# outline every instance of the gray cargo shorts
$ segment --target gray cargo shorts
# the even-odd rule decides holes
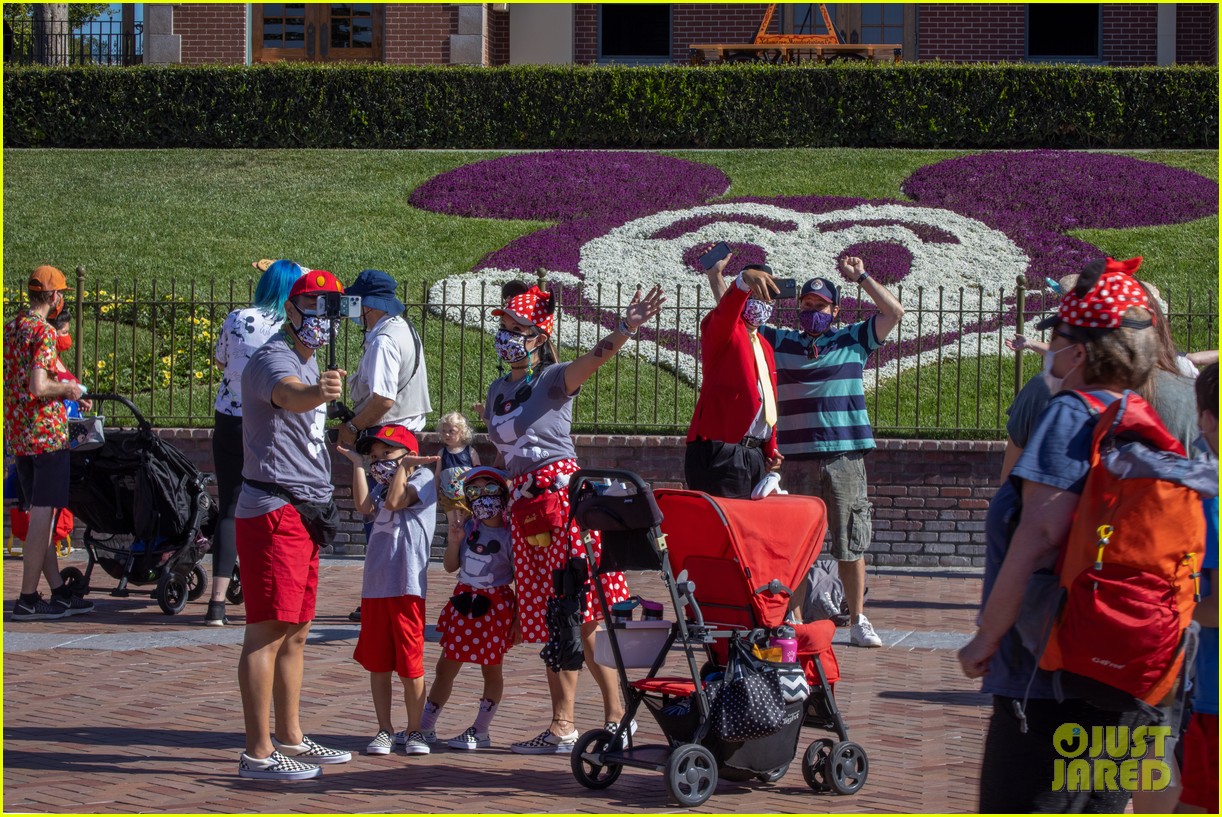
[[[855,451],[823,457],[804,456],[800,455],[785,459],[783,466],[783,486],[788,492],[820,497],[827,506],[829,535],[831,539],[830,555],[839,561],[855,561],[861,559],[868,548],[872,537],[872,506],[867,497],[864,451]]]

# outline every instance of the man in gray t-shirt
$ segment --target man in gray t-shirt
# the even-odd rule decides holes
[[[320,373],[314,353],[331,339],[333,321],[317,314],[320,294],[344,292],[341,283],[330,272],[315,270],[303,275],[293,286],[285,303],[286,321],[282,330],[252,355],[242,375],[243,406],[244,484],[236,506],[235,528],[247,618],[238,675],[246,730],[246,750],[239,759],[240,778],[294,780],[321,775],[320,763],[343,763],[351,759],[351,753],[322,747],[303,734],[297,716],[304,662],[304,647],[314,613],[317,590],[319,545],[298,508],[311,511],[331,504],[330,461],[323,434],[324,405],[341,396],[344,372],[337,369]],[[271,735],[269,714],[274,686],[284,692],[276,696],[275,735]]]

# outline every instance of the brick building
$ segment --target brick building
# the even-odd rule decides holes
[[[283,60],[384,62],[390,64],[655,64],[688,62],[690,43],[751,43],[763,16],[765,4],[392,4],[217,4],[147,5],[145,11],[145,63],[253,64]],[[905,61],[1068,61],[1108,65],[1217,64],[1217,6],[1213,4],[835,4],[826,6],[843,43],[900,43]],[[825,29],[817,4],[781,4],[770,28],[775,33],[823,33]]]

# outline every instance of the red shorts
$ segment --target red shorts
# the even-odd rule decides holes
[[[1194,713],[1184,736],[1184,755],[1181,776],[1183,788],[1179,802],[1203,808],[1206,813],[1217,814],[1219,809],[1219,784],[1218,715]]]
[[[454,661],[486,665],[501,664],[505,653],[512,647],[512,627],[517,617],[515,594],[508,584],[480,591],[460,582],[454,592],[455,596],[470,592],[487,597],[489,601],[489,608],[483,616],[473,617],[462,613],[449,601],[437,620],[444,656]]]
[[[319,551],[293,505],[287,504],[262,516],[235,519],[235,535],[241,574],[247,625],[270,620],[299,624],[310,622],[314,618],[319,572]]]
[[[420,596],[404,596],[383,598],[361,598],[361,628],[353,658],[370,673],[393,672],[404,678],[418,678],[424,675],[423,655],[424,635],[424,600]]]

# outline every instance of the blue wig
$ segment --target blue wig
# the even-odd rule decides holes
[[[298,264],[290,260],[280,259],[271,264],[261,276],[256,286],[254,297],[254,306],[262,310],[276,315],[281,320],[285,320],[284,304],[292,287],[304,272]]]

